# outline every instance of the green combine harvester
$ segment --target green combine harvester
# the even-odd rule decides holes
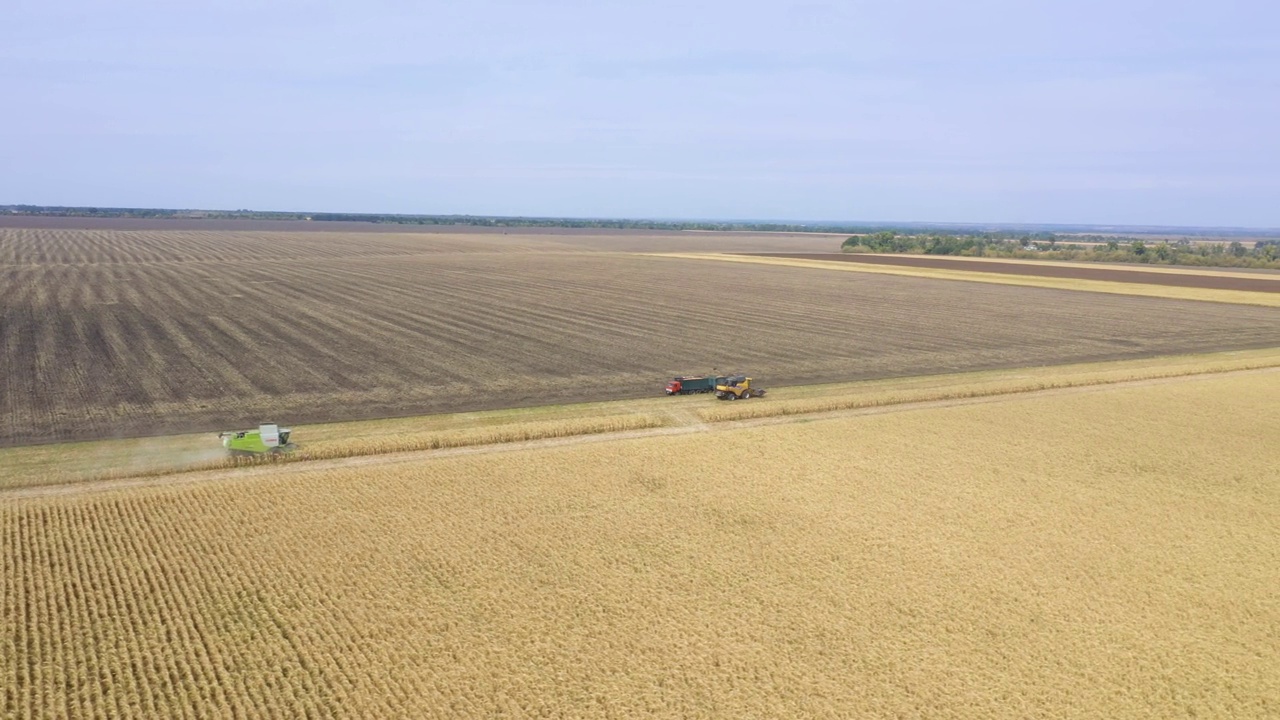
[[[294,451],[297,447],[296,443],[289,442],[291,429],[281,428],[275,423],[263,423],[255,430],[224,432],[219,434],[223,445],[231,456],[240,457],[252,457],[268,455],[277,455]]]

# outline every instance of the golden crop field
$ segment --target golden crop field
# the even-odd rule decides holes
[[[1279,635],[1280,471],[1274,433],[1280,422],[1280,385],[1273,370],[1255,370],[842,418],[805,419],[780,425],[317,470],[300,463],[203,483],[4,500],[0,510],[0,700],[5,717],[975,717],[1269,717],[1280,713]]]
[[[1280,310],[874,274],[658,257],[646,253],[826,249],[834,238],[760,234],[640,233],[436,233],[26,228],[0,228],[0,445],[214,431],[272,419],[285,425],[639,397],[659,393],[663,379],[676,374],[744,370],[775,386],[1280,345]]]

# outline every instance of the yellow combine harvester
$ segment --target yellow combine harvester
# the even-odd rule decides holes
[[[721,400],[727,400],[748,399],[754,397],[762,397],[767,393],[764,389],[752,386],[752,378],[741,375],[726,377],[724,383],[716,386],[715,393],[717,398]]]

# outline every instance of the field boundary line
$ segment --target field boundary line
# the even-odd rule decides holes
[[[197,484],[218,481],[246,481],[267,476],[290,475],[317,471],[429,461],[438,458],[555,448],[585,444],[703,433],[716,433],[758,427],[996,403],[1025,399],[1089,393],[1108,390],[1210,380],[1223,377],[1280,373],[1280,366],[1271,366],[1222,370],[1202,369],[1179,374],[1113,380],[1105,379],[1046,388],[1001,388],[985,393],[819,411],[724,420],[695,424],[437,449],[402,451],[389,453],[206,470],[177,471],[171,474],[142,476],[0,489],[0,498],[13,500],[89,494],[125,489]]]
[[[639,253],[648,257],[742,263],[849,272],[881,274],[931,279],[971,282],[1099,293],[1270,307],[1280,307],[1280,294],[1259,292],[1166,286],[1140,283],[1128,283],[1097,280],[1005,274],[955,269],[923,268],[790,258],[781,258],[713,253]]]
[[[992,263],[1008,265],[1037,267],[1041,266],[1054,267],[1102,269],[1140,273],[1257,279],[1280,283],[1280,272],[1266,268],[1232,268],[1217,266],[1171,265],[1091,261],[1047,260],[1024,258],[981,256],[937,255],[910,253],[844,253],[837,250],[824,253],[793,253],[798,254],[856,255],[898,257],[920,257],[946,261],[959,266],[968,263]],[[772,256],[776,253],[750,251],[747,255]]]

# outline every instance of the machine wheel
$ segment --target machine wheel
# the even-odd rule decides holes
[[[741,397],[743,399],[749,399],[753,396],[750,390],[746,390],[748,391],[744,391]]]

